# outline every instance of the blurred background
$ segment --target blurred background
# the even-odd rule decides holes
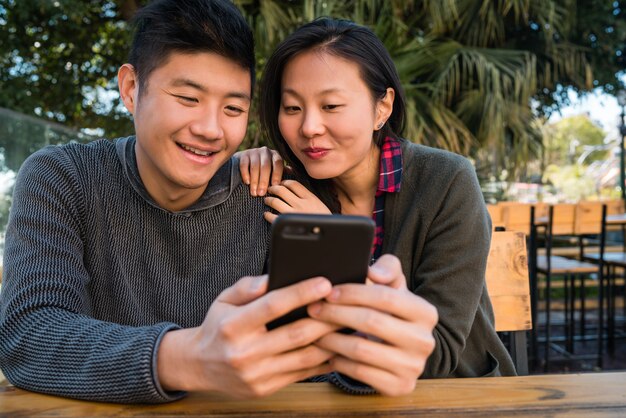
[[[620,162],[623,158],[626,44],[626,1],[583,0],[323,0],[235,0],[253,28],[256,37],[258,76],[262,74],[265,60],[278,42],[299,25],[323,14],[350,19],[371,27],[385,43],[397,65],[408,99],[408,128],[404,135],[410,140],[453,151],[469,157],[475,165],[488,204],[503,200],[556,202],[621,197],[624,181]],[[0,0],[0,232],[5,230],[15,174],[27,155],[47,144],[131,135],[133,121],[118,100],[116,75],[118,66],[126,61],[131,34],[129,22],[134,12],[147,2],[143,0]],[[257,129],[258,119],[253,112],[243,148],[265,144]]]

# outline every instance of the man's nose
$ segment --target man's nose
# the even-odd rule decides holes
[[[193,121],[190,128],[193,135],[204,137],[205,139],[212,140],[221,138],[223,135],[223,130],[222,130],[217,112],[204,112]]]

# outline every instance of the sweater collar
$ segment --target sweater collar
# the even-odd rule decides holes
[[[223,203],[231,194],[236,187],[241,183],[241,179],[238,167],[239,165],[234,157],[226,162],[216,173],[210,181],[202,196],[193,204],[186,209],[176,212],[180,214],[189,213],[206,209]],[[116,139],[116,152],[124,171],[126,177],[133,188],[147,203],[156,208],[166,211],[155,202],[146,189],[141,179],[137,165],[135,150],[135,144],[136,140],[135,136],[131,136],[124,138]]]

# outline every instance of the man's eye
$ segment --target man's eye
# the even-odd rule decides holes
[[[190,97],[178,95],[176,95],[174,96],[184,102],[189,103],[197,103],[199,102],[198,99]]]
[[[335,110],[340,107],[342,106],[338,104],[327,104],[329,105],[325,105],[322,107],[326,110]]]

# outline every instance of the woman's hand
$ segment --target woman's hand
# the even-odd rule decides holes
[[[331,212],[324,204],[321,200],[300,183],[294,180],[286,180],[278,185],[273,185],[268,188],[268,192],[271,196],[265,197],[265,204],[280,213],[306,213],[331,214]],[[264,218],[271,223],[279,215],[269,212],[264,212]]]
[[[354,329],[368,336],[348,335],[336,332],[322,337],[316,343],[319,347],[337,354],[331,361],[334,370],[370,385],[381,393],[394,396],[410,393],[415,387],[417,378],[422,374],[427,360],[435,347],[433,330],[438,321],[437,309],[425,300],[409,291],[399,261],[395,256],[384,255],[369,269],[368,277],[371,285],[349,284],[336,286],[324,302],[315,303],[308,308],[309,315],[313,318]]]
[[[264,196],[268,188],[268,184],[275,185],[280,183],[284,169],[283,159],[278,152],[265,147],[261,147],[240,151],[235,154],[239,159],[240,163],[239,166],[243,182],[250,186],[250,192],[252,196]]]

